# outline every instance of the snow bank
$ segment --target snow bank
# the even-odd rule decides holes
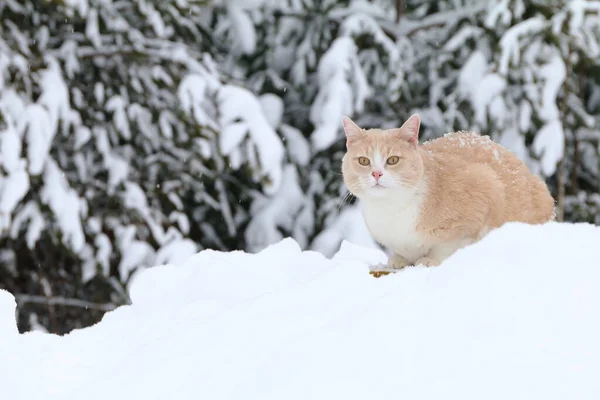
[[[20,399],[258,399],[568,399],[596,399],[600,397],[600,319],[600,263],[598,255],[600,227],[552,223],[545,226],[508,225],[491,233],[484,241],[458,252],[438,268],[412,268],[377,279],[368,274],[368,264],[385,260],[383,253],[345,243],[331,261],[316,252],[302,252],[294,240],[286,239],[256,255],[203,251],[179,266],[167,265],[147,270],[137,277],[131,288],[132,305],[109,312],[99,324],[61,337],[35,332],[17,336],[12,320],[15,304],[12,297],[0,292],[0,373],[3,398]]]

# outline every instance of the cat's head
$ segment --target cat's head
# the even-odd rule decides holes
[[[359,198],[387,197],[396,193],[416,190],[424,174],[423,163],[418,147],[418,137],[420,125],[420,117],[415,113],[399,128],[385,130],[377,129],[364,130],[347,117],[343,117],[343,125],[347,140],[347,151],[343,158],[342,169],[345,184],[350,192]]]

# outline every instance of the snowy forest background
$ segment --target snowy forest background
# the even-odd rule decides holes
[[[0,286],[17,296],[19,330],[37,329],[62,333],[97,322],[105,311],[129,302],[127,286],[137,272],[157,264],[177,262],[202,249],[257,251],[290,235],[304,248],[334,254],[342,239],[364,241],[355,204],[346,198],[339,165],[345,148],[340,116],[347,114],[366,127],[397,127],[413,112],[422,114],[422,141],[453,130],[470,129],[485,133],[514,151],[551,185],[561,220],[600,223],[600,1],[569,0],[212,0],[5,0],[0,3]]]

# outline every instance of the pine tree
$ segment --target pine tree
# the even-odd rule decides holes
[[[19,323],[22,330],[38,322],[54,331],[63,332],[95,321],[106,309],[128,302],[127,287],[135,272],[156,264],[176,262],[203,248],[231,249],[243,247],[243,226],[248,223],[252,192],[277,187],[281,182],[283,145],[274,130],[269,130],[258,99],[249,90],[224,82],[209,52],[213,46],[197,18],[204,4],[93,1],[67,4],[55,1],[2,4],[1,30],[3,55],[0,98],[2,169],[0,184],[2,271],[3,287],[16,294],[20,307]],[[98,309],[97,314],[76,308],[75,304]],[[243,129],[255,134],[242,140]]]
[[[345,144],[341,130],[341,117],[345,114],[356,116],[359,121],[376,125],[384,118],[398,120],[393,104],[397,101],[404,72],[400,57],[401,49],[384,30],[383,24],[393,22],[393,16],[386,12],[392,9],[391,4],[384,2],[373,3],[365,1],[313,1],[249,2],[228,2],[223,9],[213,8],[209,18],[217,43],[232,43],[231,51],[219,60],[227,75],[235,80],[244,82],[254,92],[260,95],[265,114],[286,144],[285,183],[276,194],[256,193],[251,212],[253,217],[246,230],[246,250],[256,251],[286,236],[292,236],[302,247],[317,249],[327,254],[334,252],[343,238],[360,237],[363,232],[348,222],[356,220],[356,211],[351,209],[340,212],[340,201],[346,192],[340,178],[340,166]]]
[[[598,134],[591,129],[598,124],[597,99],[590,94],[597,92],[597,52],[600,36],[597,26],[599,19],[596,2],[582,1],[552,1],[504,0],[489,2],[474,2],[469,18],[456,19],[454,23],[447,23],[442,26],[443,36],[447,38],[440,46],[440,51],[430,55],[431,87],[425,121],[435,121],[438,132],[460,129],[473,129],[489,135],[515,152],[533,171],[548,180],[558,201],[557,208],[558,218],[562,219],[565,211],[569,220],[595,220],[595,212],[590,209],[594,197],[578,191],[581,186],[593,192],[598,190],[598,155],[597,150]],[[455,10],[456,15],[466,10]]]

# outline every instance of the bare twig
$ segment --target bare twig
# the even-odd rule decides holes
[[[558,188],[557,195],[557,200],[556,221],[560,222],[564,222],[565,197],[565,188],[566,184],[565,169],[565,159],[564,157],[557,163],[557,184]]]
[[[573,135],[573,163],[572,167],[570,181],[571,179],[571,194],[574,195],[578,193],[579,186],[578,181],[578,169],[580,166],[581,161],[581,157],[579,149],[579,145],[580,141],[578,129],[573,129],[572,133]],[[577,73],[578,79],[577,81],[578,85],[577,90],[579,98],[584,99],[585,97],[583,90],[585,86],[585,80],[586,74],[582,71],[581,64],[579,64]]]
[[[396,22],[398,23],[404,13],[405,5],[405,1],[403,0],[396,0]]]
[[[563,98],[560,107],[561,119],[563,122],[563,130],[564,134],[562,139],[564,144],[563,156],[557,165],[557,202],[556,219],[559,223],[564,221],[565,204],[566,190],[566,170],[565,159],[567,155],[567,147],[566,132],[567,127],[564,121],[567,121],[569,86],[569,71],[571,71],[570,52],[571,54],[570,46],[567,45],[565,60],[567,74],[563,86]]]
[[[38,297],[42,298],[47,299],[52,297],[52,289],[50,284],[40,264],[38,264],[38,268],[40,276],[40,280],[41,288],[43,295]],[[48,307],[48,312],[50,324],[50,329],[53,333],[57,325],[56,312],[53,304],[48,302],[44,302]]]
[[[18,304],[29,303],[42,304],[50,306],[58,305],[61,306],[77,307],[107,312],[116,309],[118,305],[110,303],[103,304],[90,302],[83,300],[70,298],[56,297],[48,297],[36,295],[22,294],[17,294],[14,296]]]

